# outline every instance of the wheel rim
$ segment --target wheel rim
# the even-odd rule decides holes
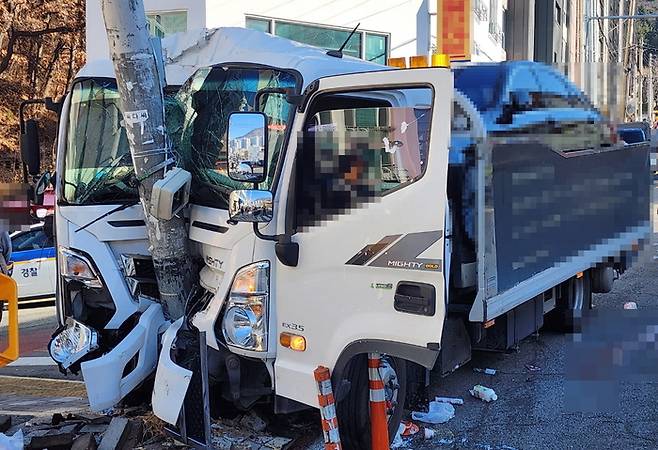
[[[382,356],[380,366],[378,370],[380,377],[383,382],[387,409],[387,419],[390,419],[397,405],[399,390],[400,387],[397,373],[393,364],[388,356]]]

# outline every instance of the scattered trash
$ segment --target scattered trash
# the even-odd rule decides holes
[[[472,396],[480,399],[486,402],[496,401],[498,397],[493,389],[480,385],[476,385],[473,389],[469,391]]]
[[[540,367],[530,364],[526,364],[525,367],[527,370],[533,372],[540,371],[541,369]]]
[[[488,375],[495,375],[497,371],[494,369],[488,368],[484,369],[478,368],[474,368],[473,371],[479,373],[484,373]]]
[[[401,447],[404,443],[402,439],[402,434],[406,428],[404,423],[400,423],[398,430],[390,446],[391,449],[397,448]]]
[[[634,302],[626,302],[623,307],[626,310],[636,310],[637,308],[637,304]]]
[[[435,397],[435,402],[445,403],[449,403],[455,405],[462,405],[464,404],[464,400],[460,398],[439,397]]]
[[[24,438],[22,429],[10,436],[0,433],[0,449],[7,450],[23,450],[24,446]]]
[[[455,410],[452,404],[434,401],[429,403],[429,409],[427,413],[412,411],[412,419],[427,423],[438,424],[448,422],[455,414]]]
[[[401,422],[405,427],[401,434],[403,436],[410,436],[414,435],[419,432],[420,428],[417,425],[410,421],[403,421]]]
[[[436,435],[436,431],[432,429],[426,428],[424,428],[424,437],[426,440],[431,439]]]

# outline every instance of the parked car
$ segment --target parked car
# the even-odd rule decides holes
[[[44,300],[55,296],[56,282],[56,266],[55,259],[56,253],[53,241],[43,230],[43,222],[32,226],[27,230],[11,233],[12,247],[12,253],[11,260],[13,264],[12,277],[18,285],[18,295],[20,301]]]
[[[639,143],[644,142],[650,140],[645,134],[644,130],[640,128],[619,128],[618,132],[621,139],[626,145],[630,145]]]

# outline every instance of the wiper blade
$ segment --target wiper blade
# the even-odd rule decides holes
[[[111,215],[115,213],[136,205],[141,202],[138,200],[125,203],[109,211],[96,218],[90,222],[82,226],[75,230],[76,233],[86,228],[102,219]]]

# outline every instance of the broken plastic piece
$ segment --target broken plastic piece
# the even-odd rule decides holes
[[[437,424],[448,422],[455,415],[455,411],[453,405],[449,403],[447,403],[432,401],[429,405],[429,410],[427,413],[412,411],[412,419],[428,423]]]
[[[400,423],[396,434],[395,437],[391,443],[390,448],[393,449],[401,447],[404,443],[401,436],[405,429],[406,428],[404,423]]]
[[[532,372],[540,371],[541,369],[540,367],[530,364],[526,364],[525,366],[527,370],[528,370]]]
[[[431,439],[436,435],[436,431],[432,429],[426,428],[424,430],[424,438],[427,439]]]
[[[477,385],[469,391],[472,396],[480,399],[486,402],[496,401],[498,397],[493,389],[481,385]]]
[[[440,397],[436,397],[434,402],[449,403],[455,405],[463,405],[464,401],[463,399],[459,398]]]
[[[403,421],[402,423],[405,427],[401,434],[403,436],[410,436],[414,435],[419,432],[420,428],[417,425],[410,421]]]
[[[636,310],[637,308],[637,304],[634,302],[626,302],[623,307],[626,310]]]

